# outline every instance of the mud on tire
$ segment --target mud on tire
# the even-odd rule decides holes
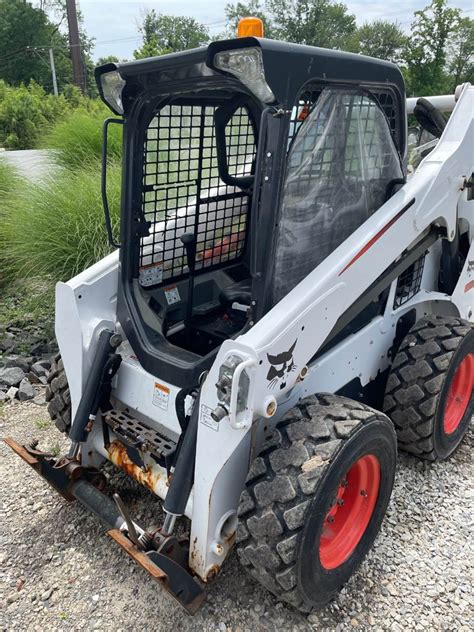
[[[429,460],[443,459],[448,457],[458,446],[467,430],[474,411],[474,397],[472,392],[474,377],[474,325],[460,318],[431,315],[416,322],[402,342],[393,363],[387,384],[383,411],[391,417],[396,429],[400,449]],[[450,429],[445,422],[448,400],[453,398],[450,388],[456,381],[456,371],[465,360],[464,391],[464,406],[456,423]]]
[[[51,418],[54,422],[59,431],[68,434],[71,423],[71,404],[69,387],[61,356],[58,354],[54,359],[47,380],[47,386],[45,396],[48,403],[48,411]]]
[[[252,464],[239,507],[239,522],[237,530],[237,551],[242,564],[249,574],[280,599],[305,612],[324,606],[337,592],[355,570],[372,544],[382,522],[392,489],[396,463],[396,438],[392,423],[386,416],[360,403],[334,395],[318,395],[307,398],[286,414],[268,438],[260,454]],[[380,465],[380,484],[374,496],[374,507],[361,536],[348,556],[334,568],[323,567],[321,546],[329,518],[342,484],[349,489],[350,468],[367,456],[376,458]]]

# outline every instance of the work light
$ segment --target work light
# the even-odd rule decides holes
[[[268,103],[275,101],[275,96],[266,82],[261,49],[257,47],[248,47],[220,52],[216,54],[213,61],[214,65],[217,69],[225,71],[235,76],[245,85],[263,102]]]
[[[100,78],[103,96],[104,99],[117,114],[123,114],[124,112],[122,100],[122,91],[126,83],[117,70],[102,74]]]

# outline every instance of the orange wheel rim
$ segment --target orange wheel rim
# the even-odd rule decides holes
[[[381,473],[380,463],[377,457],[373,455],[365,455],[357,460],[349,469],[339,485],[330,509],[325,517],[319,544],[319,556],[321,565],[327,570],[333,570],[345,562],[355,550],[367,528],[374,511],[379,493]]]
[[[470,353],[462,360],[457,369],[451,382],[446,401],[443,422],[443,429],[446,434],[451,434],[455,432],[464,416],[470,402],[474,388],[474,353]]]

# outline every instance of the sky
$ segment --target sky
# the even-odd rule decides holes
[[[229,0],[162,0],[155,2],[144,2],[140,0],[78,0],[77,4],[83,16],[85,29],[88,35],[96,40],[93,55],[95,59],[109,55],[114,55],[120,58],[132,58],[134,50],[140,46],[141,40],[138,27],[144,14],[153,7],[159,13],[193,17],[209,27],[210,35],[216,35],[225,29],[225,17],[224,8]],[[358,24],[378,18],[399,22],[404,30],[408,30],[414,12],[429,4],[430,0],[396,0],[395,2],[363,0],[344,0],[351,13],[355,14]],[[453,0],[450,4],[463,10],[465,15],[474,17],[474,0]]]

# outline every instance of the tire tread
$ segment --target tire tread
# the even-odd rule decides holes
[[[310,612],[314,606],[306,602],[296,586],[296,553],[298,538],[305,523],[305,517],[315,491],[325,472],[344,444],[360,427],[375,418],[379,419],[384,415],[365,405],[343,397],[329,394],[322,394],[304,399],[281,420],[268,438],[250,471],[238,509],[239,521],[237,532],[237,552],[241,563],[250,575],[279,598],[303,612]],[[253,470],[258,470],[260,476],[253,478]]]
[[[431,315],[417,321],[402,342],[392,365],[392,371],[387,382],[383,410],[394,422],[400,449],[428,460],[435,460],[437,456],[433,440],[434,426],[434,417],[437,409],[438,397],[443,385],[445,376],[452,358],[464,336],[474,329],[474,325],[460,318]]]
[[[60,432],[68,434],[71,426],[71,404],[70,393],[66,374],[61,356],[58,353],[53,360],[47,379],[47,385],[45,395],[48,405],[47,409],[51,419],[55,424],[57,428]]]

